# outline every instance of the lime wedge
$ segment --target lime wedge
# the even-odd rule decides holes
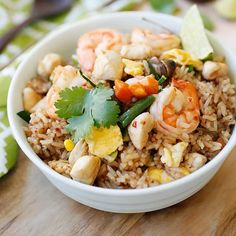
[[[208,57],[213,53],[213,49],[209,42],[208,38],[207,38],[203,23],[200,14],[196,5],[194,5],[189,9],[184,18],[182,23],[180,35],[182,42],[183,47],[186,51],[190,52],[192,56],[198,59],[202,60]]]
[[[215,5],[217,12],[222,16],[229,19],[236,19],[236,1],[234,0],[218,0]]]

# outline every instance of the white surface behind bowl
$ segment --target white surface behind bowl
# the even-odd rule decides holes
[[[187,198],[195,193],[203,187],[214,175],[220,167],[236,143],[236,132],[235,128],[229,141],[222,151],[211,161],[195,172],[183,178],[170,183],[151,188],[130,190],[106,189],[82,184],[65,177],[57,173],[47,166],[34,152],[28,143],[22,127],[26,124],[15,114],[23,109],[22,102],[22,92],[26,82],[35,76],[38,61],[46,54],[50,52],[55,52],[61,54],[66,58],[70,58],[71,54],[75,53],[77,40],[80,35],[90,30],[107,27],[118,29],[124,32],[128,32],[135,27],[144,27],[158,31],[158,27],[142,20],[142,16],[161,23],[175,33],[179,32],[181,21],[176,17],[160,14],[146,12],[127,12],[125,13],[113,13],[92,18],[63,26],[57,29],[51,33],[34,47],[19,67],[15,75],[11,84],[8,99],[8,114],[13,133],[22,150],[36,166],[40,169],[53,185],[55,185],[58,189],[71,198],[86,205],[105,211],[125,213],[132,212],[144,212],[151,211],[167,207],[177,203]],[[235,80],[236,74],[236,61],[231,52],[223,48],[213,36],[209,33],[209,38],[216,52],[227,57],[226,59],[231,69],[232,74]]]

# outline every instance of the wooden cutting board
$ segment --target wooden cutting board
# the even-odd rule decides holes
[[[3,236],[54,235],[114,235],[136,235],[181,236],[185,235],[189,236],[222,235],[236,235],[236,147],[223,166],[209,184],[196,194],[188,199],[174,206],[161,210],[149,213],[131,214],[118,214],[108,213],[92,209],[76,202],[65,196],[54,187],[25,156],[21,152],[17,167],[6,176],[0,180],[0,235]],[[201,7],[213,19],[216,24],[216,30],[215,32],[224,44],[229,47],[236,53],[236,22],[229,22],[219,18],[212,9],[206,5]]]

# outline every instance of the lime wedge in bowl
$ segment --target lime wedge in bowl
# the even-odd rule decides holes
[[[184,50],[188,51],[194,57],[201,60],[204,60],[211,57],[213,50],[212,46],[210,44],[206,34],[201,16],[196,5],[194,5],[189,9],[184,18],[182,23],[180,35],[182,42],[182,43]]]

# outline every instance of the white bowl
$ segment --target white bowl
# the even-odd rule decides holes
[[[144,27],[152,29],[157,29],[155,25],[143,21],[141,17],[145,17],[153,21],[160,22],[175,33],[179,32],[181,20],[175,17],[166,15],[146,12],[127,12],[125,13],[113,13],[92,18],[63,26],[52,32],[33,48],[19,67],[15,75],[11,84],[8,99],[8,113],[11,126],[14,135],[21,148],[29,158],[42,172],[49,180],[54,185],[67,196],[81,203],[97,209],[112,212],[126,213],[145,212],[151,211],[167,207],[177,203],[189,197],[201,189],[216,173],[236,143],[236,129],[234,128],[233,133],[228,143],[218,155],[211,161],[195,172],[187,176],[173,182],[150,188],[129,190],[107,189],[86,185],[72,180],[61,175],[54,171],[41,160],[35,153],[27,141],[26,137],[22,128],[24,124],[20,118],[15,114],[23,109],[22,102],[22,92],[26,82],[35,76],[38,61],[46,54],[50,52],[56,52],[63,55],[68,58],[75,52],[76,44],[78,37],[82,34],[90,30],[103,27],[109,27],[128,32],[135,27]],[[230,66],[233,77],[236,78],[236,60],[230,51],[223,48],[213,35],[209,33],[209,38],[216,52],[226,56],[227,63]]]

